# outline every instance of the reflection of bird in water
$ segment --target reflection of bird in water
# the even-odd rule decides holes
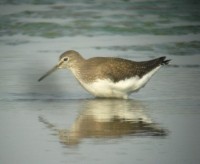
[[[95,100],[85,100],[83,106],[84,108],[73,124],[71,128],[68,130],[61,129],[63,130],[56,129],[53,125],[49,123],[40,116],[40,121],[51,127],[55,128],[59,133],[60,141],[67,145],[71,145],[78,144],[82,138],[115,138],[124,136],[128,135],[133,136],[166,136],[167,134],[166,130],[159,128],[157,124],[153,123],[151,119],[143,112],[144,107],[139,102],[131,100],[113,100],[97,99]]]

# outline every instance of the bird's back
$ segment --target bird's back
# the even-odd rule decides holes
[[[168,64],[169,60],[165,60],[165,57],[162,57],[147,61],[138,62],[130,60],[120,58],[104,57],[97,57],[88,59],[81,69],[83,73],[84,71],[83,77],[88,80],[94,80],[98,77],[100,79],[109,79],[113,81],[113,82],[117,82],[133,77],[137,76],[141,78],[146,74],[157,67],[164,64]],[[93,75],[92,77],[90,76]]]

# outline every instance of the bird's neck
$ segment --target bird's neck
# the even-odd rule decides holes
[[[82,67],[85,63],[86,60],[85,59],[81,57],[81,59],[80,57],[77,61],[76,59],[76,63],[75,61],[72,66],[69,68],[73,74],[77,79],[80,79],[81,77],[81,73]]]

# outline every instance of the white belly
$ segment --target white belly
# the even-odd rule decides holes
[[[161,66],[159,66],[147,74],[140,78],[137,76],[128,79],[122,80],[120,81],[115,83],[109,79],[99,79],[91,83],[85,83],[81,81],[80,82],[85,89],[93,95],[97,97],[105,97],[122,98],[127,99],[129,95],[133,92],[137,91],[141,88],[145,86],[145,85],[153,75],[160,67]]]

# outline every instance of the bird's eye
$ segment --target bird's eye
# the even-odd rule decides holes
[[[66,61],[69,59],[67,58],[62,59],[65,61]]]

